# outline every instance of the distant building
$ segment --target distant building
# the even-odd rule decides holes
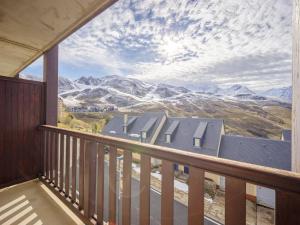
[[[143,142],[144,143],[155,144],[158,135],[167,118],[167,114],[164,112],[147,112],[143,114],[138,116],[128,116],[127,114],[116,116],[112,119],[110,121],[104,128],[102,132],[103,134],[126,139]],[[156,165],[159,163],[158,160],[152,159],[152,164]]]
[[[63,116],[63,109],[64,105],[63,101],[61,97],[58,97],[58,119],[61,119]]]
[[[285,170],[291,170],[291,143],[287,141],[274,140],[261,138],[249,137],[235,136],[223,135],[222,138],[219,157],[222,158],[264,166]],[[257,203],[268,207],[275,208],[275,191],[271,189],[247,183],[247,194],[251,196],[256,196]],[[225,181],[224,177],[221,177],[220,184],[220,188],[225,188]]]
[[[286,170],[291,170],[291,153],[290,132],[284,130],[282,136],[282,141],[268,139],[226,135],[223,120],[219,119],[203,118],[191,117],[193,118],[175,117],[169,117],[165,112],[148,112],[141,115],[135,116],[129,116],[126,114],[114,117],[106,126],[103,131],[103,134],[157,145],[212,156],[243,162]],[[247,183],[247,194],[248,198],[255,201],[259,204],[269,207],[275,208],[275,194],[274,190],[250,184]],[[205,178],[214,181],[222,190],[225,186],[225,178],[216,174],[206,173]],[[174,164],[174,169],[179,172],[185,174],[189,174],[189,167],[185,165],[178,165]]]
[[[76,106],[68,107],[67,110],[69,112],[100,112],[111,112],[117,110],[117,108],[113,105],[102,105],[98,106]]]
[[[155,142],[156,145],[178,149],[217,157],[219,153],[220,144],[222,135],[225,134],[223,120],[217,119],[198,118],[168,117],[157,138]],[[175,170],[188,174],[189,172],[189,167],[184,165],[175,165]],[[215,176],[211,175],[209,179],[216,180]]]

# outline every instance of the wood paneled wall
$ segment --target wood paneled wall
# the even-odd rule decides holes
[[[44,83],[13,78],[8,78],[0,77],[0,187],[4,187],[16,183],[29,180],[37,177],[40,171],[41,165],[41,132],[38,131],[39,125],[44,124],[45,119],[44,114],[45,110],[44,103]]]

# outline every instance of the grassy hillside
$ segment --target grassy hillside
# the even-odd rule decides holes
[[[198,117],[218,118],[224,120],[226,132],[227,134],[231,134],[247,136],[252,136],[276,139],[280,139],[282,130],[291,128],[291,106],[288,104],[273,102],[266,102],[244,101],[239,102],[235,101],[212,101],[192,99],[173,103],[167,102],[159,103],[146,103],[128,108],[120,108],[121,112],[125,112],[142,113],[146,111],[153,111],[168,110],[170,116],[187,117],[197,116]],[[64,112],[59,124],[60,127],[64,127],[79,130],[96,133],[101,132],[103,128],[115,114],[120,112],[102,113],[68,113]]]
[[[111,118],[111,115],[106,114],[94,113],[73,113],[63,112],[63,115],[59,120],[58,126],[63,128],[67,128],[82,131],[96,133],[100,133],[105,125],[108,123]]]

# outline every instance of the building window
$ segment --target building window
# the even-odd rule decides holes
[[[189,167],[188,166],[184,166],[184,172],[185,174],[189,174]]]
[[[167,134],[166,137],[166,143],[171,143],[171,135]]]
[[[196,147],[200,147],[200,139],[198,138],[194,138],[194,146]]]
[[[147,133],[146,132],[142,132],[142,139],[146,139],[147,137]]]
[[[174,170],[177,171],[178,171],[178,164],[174,164]]]

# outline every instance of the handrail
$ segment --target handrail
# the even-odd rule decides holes
[[[300,194],[300,174],[288,171],[255,165],[247,163],[214,157],[170,148],[147,144],[129,140],[103,135],[97,135],[85,132],[81,132],[47,125],[43,125],[39,128],[43,130],[55,132],[59,132],[66,135],[70,135],[79,138],[83,138],[89,141],[94,141],[120,149],[125,149],[129,151],[139,153],[163,160],[167,160],[182,164],[191,166],[211,172],[226,176],[234,177],[245,181],[274,189],[297,193]]]

